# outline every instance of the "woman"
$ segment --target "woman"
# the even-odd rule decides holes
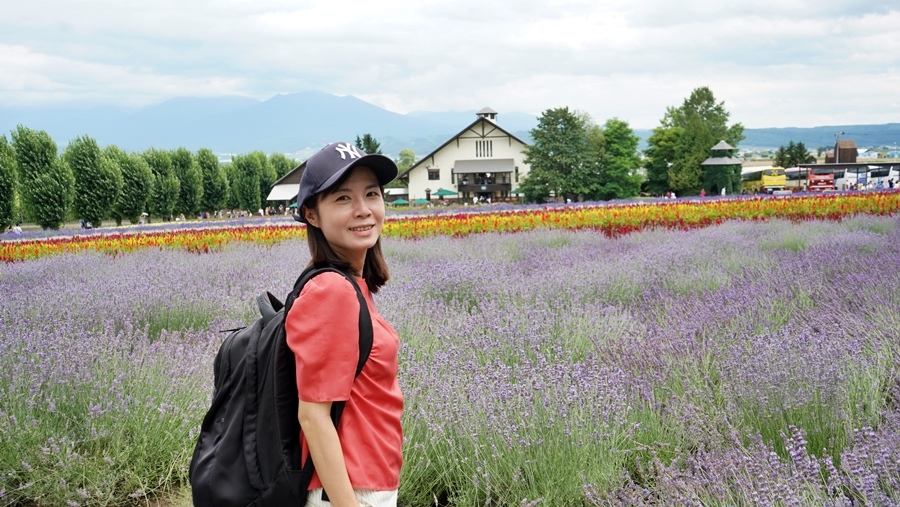
[[[296,358],[303,460],[310,454],[316,467],[306,506],[396,506],[402,455],[401,417],[403,401],[397,378],[398,335],[377,312],[371,296],[389,279],[389,272],[380,248],[380,238],[385,212],[383,186],[396,177],[398,170],[393,161],[381,155],[366,155],[350,143],[332,143],[313,155],[306,163],[297,199],[300,221],[306,223],[312,266],[330,265],[353,275],[367,302],[373,325],[373,348],[359,376],[354,379],[359,353],[359,303],[353,286],[340,274],[328,272],[318,275],[305,285],[286,319],[287,340]],[[331,403],[346,400],[346,405],[337,430],[330,419]]]

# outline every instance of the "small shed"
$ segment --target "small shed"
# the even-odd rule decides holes
[[[825,163],[856,163],[858,156],[858,150],[854,140],[837,140],[833,152],[827,154],[826,152]]]

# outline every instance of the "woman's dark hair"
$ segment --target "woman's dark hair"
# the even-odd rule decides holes
[[[354,274],[350,262],[334,251],[321,230],[317,227],[307,224],[307,238],[311,257],[310,265],[319,266],[331,266],[347,273]],[[368,249],[361,274],[370,292],[374,294],[390,279],[389,269],[383,255],[381,248],[381,241],[380,236],[374,246]],[[339,188],[349,178],[351,170],[346,175],[328,189],[320,192],[307,201],[307,208],[316,210],[320,199],[324,196],[329,194],[331,189]],[[381,191],[383,196],[383,187]]]

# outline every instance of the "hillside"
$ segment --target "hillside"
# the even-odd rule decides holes
[[[0,108],[0,132],[8,132],[20,124],[49,133],[61,148],[78,135],[90,135],[102,145],[114,144],[128,151],[141,151],[150,147],[171,149],[182,146],[194,151],[206,147],[220,154],[244,153],[256,150],[290,153],[301,159],[322,145],[335,140],[351,140],[366,133],[372,134],[380,143],[385,153],[395,155],[403,148],[411,149],[420,156],[427,154],[475,120],[475,111],[394,113],[351,96],[340,97],[320,92],[303,92],[276,96],[264,101],[242,97],[200,98],[179,98],[134,111],[106,107],[86,108],[38,108],[16,107]],[[849,125],[806,128],[772,128],[746,129],[742,149],[776,148],[791,141],[801,141],[811,148],[834,145],[835,132],[843,132],[841,139],[855,139],[858,147],[896,145],[900,139],[900,123],[880,125]],[[531,141],[529,131],[537,125],[537,118],[530,114],[499,111],[498,124],[527,143]],[[636,129],[643,150],[651,130]]]
[[[769,128],[749,129],[745,130],[745,139],[741,144],[741,148],[747,149],[758,148],[776,148],[786,144],[790,141],[803,142],[809,149],[814,150],[819,147],[834,147],[837,132],[841,139],[853,139],[858,147],[897,146],[900,141],[900,122],[880,125],[852,125],[824,126],[808,128]]]

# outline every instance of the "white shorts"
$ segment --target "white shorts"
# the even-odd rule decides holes
[[[398,490],[386,491],[378,491],[363,489],[354,489],[357,499],[361,507],[397,507]],[[306,504],[306,507],[331,507],[332,503],[322,501],[322,496],[324,489],[318,488],[309,491]]]

